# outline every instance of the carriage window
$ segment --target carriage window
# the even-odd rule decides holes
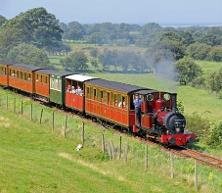
[[[86,87],[86,98],[90,98],[90,88],[88,87]]]
[[[94,94],[94,90],[91,86],[90,88],[90,98],[93,99]]]
[[[134,106],[133,99],[134,101],[132,94],[130,97],[130,110],[134,110],[135,109]]]
[[[43,76],[41,74],[40,82],[43,82]]]
[[[103,100],[103,91],[102,90],[98,90],[98,99],[97,97],[98,101],[102,102]]]
[[[28,77],[29,82],[31,79],[31,74],[29,72]]]
[[[114,94],[114,106],[118,106],[118,101],[117,94]]]
[[[122,108],[127,108],[127,104],[126,97],[124,96],[122,96]]]
[[[20,79],[23,79],[23,74],[24,73],[20,72]]]
[[[46,85],[48,82],[48,77],[46,75],[45,80]]]
[[[94,87],[93,92],[93,99],[96,100],[97,92],[97,91]]]
[[[115,94],[111,93],[111,96],[110,105],[112,105],[113,107],[114,103],[114,95]]]
[[[49,88],[56,90],[61,91],[61,79],[59,79],[51,78],[51,87]]]
[[[27,80],[27,73],[24,73],[24,79]]]
[[[108,93],[104,91],[103,94],[103,103],[108,104]]]
[[[117,96],[117,106],[120,108],[122,108],[122,97],[119,93]]]

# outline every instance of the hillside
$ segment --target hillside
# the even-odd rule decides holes
[[[109,154],[101,152],[101,133],[104,132],[107,145],[111,143],[118,148],[119,133],[112,130],[104,131],[101,126],[90,121],[85,120],[85,147],[79,151],[76,151],[76,147],[81,141],[80,135],[81,131],[80,127],[82,120],[79,116],[72,116],[56,110],[55,113],[55,128],[53,132],[51,126],[50,115],[55,109],[44,107],[37,103],[33,103],[33,108],[32,121],[30,121],[30,99],[0,89],[1,108],[0,109],[0,156],[0,169],[1,173],[0,184],[0,192],[63,192],[122,192],[170,192],[194,192],[193,183],[193,161],[175,157],[174,166],[174,177],[173,181],[169,176],[170,172],[170,163],[168,154],[155,147],[149,146],[148,165],[148,170],[144,171],[144,145],[134,138],[122,135],[123,145],[123,152],[125,152],[126,141],[129,149],[128,160],[126,164],[124,153],[121,160],[117,159],[109,159]],[[199,175],[200,179],[199,189],[205,192],[219,192],[220,186],[221,173],[211,168],[199,165]],[[68,131],[64,138],[62,133],[65,115],[68,115]],[[39,124],[40,109],[44,109],[42,120],[42,124]],[[207,181],[209,175],[213,175],[214,180]],[[21,99],[23,102],[23,111],[21,111]],[[6,102],[8,97],[8,107]]]

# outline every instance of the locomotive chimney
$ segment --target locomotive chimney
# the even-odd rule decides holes
[[[171,97],[172,99],[172,110],[175,111],[177,110],[177,94],[176,93],[172,93]]]

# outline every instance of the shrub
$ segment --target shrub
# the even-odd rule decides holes
[[[198,113],[194,113],[191,115],[187,116],[187,126],[188,130],[192,131],[193,132],[197,135],[199,139],[201,139],[205,141],[208,139],[209,135],[210,127],[210,123],[208,119],[204,118],[200,115]]]
[[[212,146],[213,147],[219,146],[220,145],[221,147],[222,143],[222,122],[221,122],[213,128],[210,134],[209,140],[208,141],[208,145]]]

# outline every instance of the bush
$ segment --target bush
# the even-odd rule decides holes
[[[200,76],[198,77],[193,80],[192,79],[191,86],[199,88],[205,88],[206,86],[205,80],[206,81],[204,77],[202,76]]]
[[[86,72],[88,69],[88,63],[87,65],[88,60],[87,56],[81,51],[77,51],[79,52],[75,52],[69,55],[65,58],[60,61],[64,66],[65,70],[69,71],[80,72]]]
[[[176,67],[178,74],[178,78],[181,84],[181,82],[182,82],[186,84],[191,83],[193,80],[202,75],[202,71],[200,66],[199,65],[195,63],[195,61],[188,57],[184,57],[176,62]]]
[[[206,141],[208,139],[209,135],[210,127],[210,123],[208,119],[204,118],[200,115],[198,113],[194,113],[191,115],[187,116],[187,126],[188,130],[194,132],[197,136],[198,138],[203,140]]]
[[[211,147],[221,146],[222,144],[222,122],[221,122],[213,128],[210,134],[209,140],[208,141],[208,145],[213,146]]]

